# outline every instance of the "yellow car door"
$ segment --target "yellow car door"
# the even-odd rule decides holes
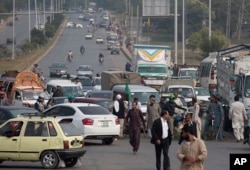
[[[0,142],[1,140],[0,149],[0,161],[1,159],[5,160],[8,159],[15,160],[19,160],[19,153],[20,137],[22,129],[23,122],[21,121],[10,121],[0,127]]]

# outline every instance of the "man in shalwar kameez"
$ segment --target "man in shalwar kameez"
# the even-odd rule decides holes
[[[127,115],[125,119],[126,124],[128,124],[129,134],[130,139],[130,143],[133,148],[133,152],[134,154],[138,151],[140,142],[140,132],[141,130],[140,125],[142,121],[144,130],[145,130],[145,122],[141,110],[137,109],[137,104],[136,102],[132,102],[132,109],[129,110]]]

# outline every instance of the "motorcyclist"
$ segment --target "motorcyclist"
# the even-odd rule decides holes
[[[81,44],[80,50],[81,54],[84,54],[85,50],[85,47],[82,45]]]
[[[99,53],[99,62],[102,63],[104,59],[104,55],[101,53]]]
[[[73,57],[73,52],[70,50],[69,49],[68,56],[68,60],[71,61]]]

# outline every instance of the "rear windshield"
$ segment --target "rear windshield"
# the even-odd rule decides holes
[[[90,106],[92,107],[87,106],[85,107],[78,107],[81,111],[83,114],[88,115],[107,115],[111,114],[108,110],[102,107],[96,106]]]
[[[92,92],[91,97],[95,98],[99,98],[112,99],[112,95],[114,94],[111,93],[93,93]]]
[[[65,136],[80,136],[81,134],[79,130],[74,126],[72,122],[68,122],[62,121],[64,122],[59,122],[59,124]]]

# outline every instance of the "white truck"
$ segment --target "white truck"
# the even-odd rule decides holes
[[[240,101],[242,101],[245,106],[246,110],[250,109],[250,56],[249,54],[250,46],[244,45],[239,45],[237,46],[236,46],[225,49],[218,51],[217,60],[217,86],[218,84],[217,91],[218,95],[219,95],[224,103],[229,105],[229,107],[234,100],[235,95],[239,95],[240,97]]]
[[[154,45],[150,45],[134,44],[132,48],[132,70],[140,74],[140,76],[144,76],[144,78],[146,85],[158,88],[162,86],[169,75],[168,72],[170,72],[169,67],[170,67],[171,57],[171,47],[169,46]]]

